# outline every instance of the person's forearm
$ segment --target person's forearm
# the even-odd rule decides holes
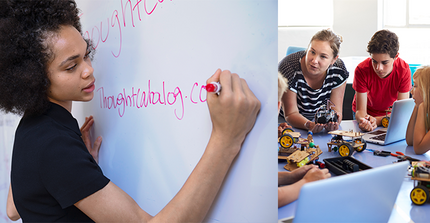
[[[430,134],[426,131],[425,124],[425,119],[427,115],[424,115],[424,107],[422,103],[418,106],[418,110],[416,122],[414,132],[413,142],[414,148],[415,153],[419,155],[426,153],[430,148]]]
[[[378,126],[381,126],[382,124],[382,119],[386,116],[377,116],[375,117],[376,121],[376,125]]]
[[[10,184],[7,200],[7,205],[6,207],[7,215],[12,221],[16,221],[20,219],[20,217],[19,213],[18,213],[14,203],[13,198],[11,186]]]
[[[223,140],[212,135],[207,147],[201,159],[179,192],[166,206],[153,220],[159,219],[163,219],[164,222],[199,222],[203,221],[217,194],[230,167],[235,157],[233,153],[230,154],[222,153],[219,148],[224,147],[222,148],[230,147],[230,151],[239,151],[241,144],[236,142],[232,143],[223,141]]]
[[[406,141],[408,146],[412,146],[413,144],[413,139],[414,131],[417,115],[418,110],[418,106],[416,104],[415,106],[411,116],[407,127],[406,136]]]
[[[363,110],[357,110],[356,113],[355,117],[358,123],[360,120],[360,119],[365,118],[367,116],[367,112]]]
[[[430,135],[428,132],[426,135],[425,133],[423,137],[414,137],[418,139],[414,139],[413,145],[414,151],[417,155],[421,155],[425,153],[430,150]]]
[[[278,187],[278,207],[282,207],[298,199],[301,187],[307,182],[303,179],[291,185],[286,186]]]
[[[305,125],[308,121],[311,122],[306,118],[304,116],[297,112],[293,113],[292,113],[287,116],[284,117],[286,117],[285,120],[292,126],[296,128],[308,130],[309,129],[305,127]]]
[[[289,177],[291,174],[291,172],[283,171],[285,172],[278,172],[278,185],[286,185],[290,184],[291,178]]]

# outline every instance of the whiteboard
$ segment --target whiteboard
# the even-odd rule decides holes
[[[93,40],[97,52],[93,61],[96,88],[93,100],[89,103],[75,104],[73,110],[81,125],[85,116],[93,115],[95,119],[94,135],[103,137],[99,163],[105,175],[137,201],[140,207],[152,215],[156,215],[178,192],[203,154],[211,132],[211,123],[206,102],[206,92],[202,87],[217,68],[227,69],[245,78],[251,89],[262,103],[261,110],[253,130],[249,134],[239,155],[232,166],[214,203],[205,220],[209,222],[277,222],[277,169],[276,136],[277,114],[276,110],[277,84],[277,0],[133,0],[97,1],[77,0],[80,10],[84,36]]]
[[[10,113],[5,113],[2,111],[0,111],[0,160],[3,162],[0,162],[0,200],[3,202],[0,202],[0,222],[13,222],[7,217],[6,207],[8,194],[10,183],[10,174],[11,166],[12,150],[14,141],[15,131],[18,125],[21,118],[20,116]],[[17,223],[22,222],[20,219]]]

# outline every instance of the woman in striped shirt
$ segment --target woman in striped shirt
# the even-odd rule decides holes
[[[346,82],[349,75],[342,60],[338,58],[339,50],[342,38],[329,29],[325,29],[318,32],[313,36],[307,50],[294,53],[287,56],[279,63],[278,71],[286,77],[289,81],[289,88],[283,96],[283,110],[286,121],[294,127],[313,131],[315,133],[324,130],[330,131],[338,129],[340,123],[342,119],[342,108]],[[338,121],[322,124],[313,122],[316,111],[323,105],[327,105],[327,100],[329,100],[336,106],[332,107],[338,115]]]

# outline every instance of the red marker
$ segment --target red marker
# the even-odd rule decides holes
[[[219,82],[212,82],[208,84],[205,87],[205,89],[208,91],[206,92],[210,92],[219,93],[221,90],[221,86]]]

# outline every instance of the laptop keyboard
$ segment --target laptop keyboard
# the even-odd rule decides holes
[[[386,134],[382,134],[374,137],[369,138],[371,139],[380,140],[382,141],[385,141]]]

